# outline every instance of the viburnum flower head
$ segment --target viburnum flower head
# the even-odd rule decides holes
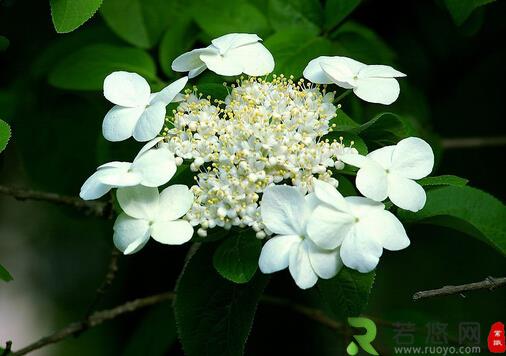
[[[384,205],[364,197],[344,197],[331,185],[325,182],[314,179],[314,194],[322,203],[315,207],[307,225],[307,232],[318,247],[325,249],[334,249],[340,246],[340,257],[344,265],[363,273],[372,271],[377,265],[384,249],[395,251],[406,248],[410,243],[402,224],[392,213],[384,209]]]
[[[388,197],[392,203],[401,208],[416,212],[424,207],[426,200],[426,195],[424,189],[414,181],[428,176],[432,171],[434,164],[434,154],[429,144],[417,137],[410,137],[399,141],[397,145],[385,146],[370,153],[366,156],[356,155],[342,155],[341,160],[346,163],[360,168],[356,177],[356,186],[363,195],[375,201],[383,201]]]
[[[302,289],[310,288],[317,282],[318,278],[329,279],[336,275],[342,266],[337,245],[330,249],[324,249],[316,245],[310,238],[306,229],[312,213],[318,203],[315,195],[311,193],[304,196],[298,188],[284,185],[277,185],[266,188],[261,202],[261,214],[264,225],[272,232],[277,235],[266,242],[262,249],[259,261],[259,268],[264,273],[273,273],[284,269],[288,267],[291,275],[298,286]]]
[[[172,178],[176,171],[176,161],[173,153],[168,149],[166,145],[159,145],[160,147],[154,148],[163,138],[158,138],[151,141],[144,146],[138,154],[132,163],[128,162],[110,162],[98,167],[97,171],[86,180],[81,189],[80,193],[80,197],[85,200],[91,200],[99,198],[106,194],[112,188],[140,185],[148,187],[157,187],[166,183]]]
[[[191,207],[194,198],[192,192],[184,185],[173,185],[166,188],[160,193],[157,188],[138,186],[118,189],[117,194],[118,201],[123,211],[118,217],[114,225],[114,233],[113,240],[116,247],[125,254],[131,254],[140,250],[148,241],[150,236],[160,243],[172,245],[180,245],[190,240],[193,235],[193,228],[188,221],[181,219]]]
[[[178,56],[172,63],[172,70],[179,72],[187,72],[190,79],[202,73],[207,68],[220,75],[229,76],[239,75],[243,73],[252,76],[262,76],[270,73],[274,68],[274,60],[271,53],[259,42],[261,38],[255,34],[239,33],[231,33],[212,40],[212,44],[205,48],[196,49]]]
[[[161,130],[164,123],[167,105],[175,100],[188,81],[188,77],[181,78],[169,85],[161,91],[156,93],[151,94],[150,86],[144,78],[137,74],[122,71],[112,73],[105,78],[104,83],[104,97],[116,105],[107,113],[104,119],[102,128],[104,137],[110,141],[121,141],[133,136],[135,140],[143,142],[153,139]]]
[[[313,82],[319,84],[335,84],[345,89],[352,89],[355,95],[367,102],[383,104],[388,105],[397,100],[400,92],[399,84],[395,78],[407,76],[400,72],[389,66],[383,65],[367,65],[351,58],[336,56],[332,57],[326,56],[322,56],[310,61],[303,72],[304,77]]]

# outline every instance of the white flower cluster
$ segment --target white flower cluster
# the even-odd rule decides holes
[[[196,177],[197,184],[191,188],[195,195],[195,201],[187,216],[193,225],[200,225],[199,234],[206,235],[206,229],[218,226],[229,230],[232,226],[253,227],[259,237],[265,236],[258,205],[259,196],[267,186],[285,181],[300,188],[304,192],[311,190],[313,175],[336,186],[337,182],[332,176],[331,168],[341,168],[345,165],[338,158],[345,153],[356,153],[355,149],[346,147],[340,142],[320,139],[330,131],[329,122],[336,114],[336,108],[333,104],[334,93],[321,93],[320,88],[280,76],[271,81],[255,78],[242,79],[235,84],[224,102],[216,101],[214,106],[208,98],[200,98],[194,93],[188,93],[174,113],[172,128],[166,128],[165,134],[171,150],[179,157],[192,160],[191,169],[197,172]]]
[[[117,187],[116,197],[122,210],[114,225],[114,244],[125,254],[136,253],[152,238],[161,243],[178,245],[191,240],[196,225],[200,236],[206,236],[208,228],[252,228],[260,239],[273,234],[263,246],[259,261],[260,270],[266,274],[288,268],[299,288],[310,288],[321,278],[333,278],[343,265],[365,273],[375,268],[384,249],[399,250],[410,244],[402,223],[380,203],[388,198],[396,206],[413,211],[423,208],[426,198],[424,189],[415,181],[430,174],[435,160],[432,150],[424,140],[412,137],[362,156],[351,146],[346,147],[343,142],[324,138],[332,130],[331,119],[335,117],[334,92],[327,92],[326,85],[333,84],[353,91],[359,98],[373,103],[390,104],[399,96],[399,84],[395,78],[405,76],[391,67],[379,65],[367,65],[345,57],[319,57],[309,62],[303,75],[313,83],[274,75],[272,80],[244,77],[231,86],[228,97],[222,101],[200,96],[197,89],[180,94],[189,79],[208,69],[220,75],[240,75],[263,76],[273,71],[274,60],[257,35],[249,34],[229,34],[213,40],[211,45],[183,54],[174,60],[172,68],[189,74],[153,94],[147,81],[136,73],[114,72],[104,80],[104,96],[115,105],[107,114],[103,123],[103,136],[112,142],[131,138],[146,143],[132,162],[110,162],[102,165],[83,184],[80,195],[83,199],[97,199]],[[344,168],[345,163],[357,167],[356,186],[364,197],[343,197],[337,189],[338,183],[332,173]],[[159,189],[170,181],[176,173],[189,168],[196,181],[189,186],[178,184]],[[181,102],[171,116],[166,117],[166,106],[172,102]]]

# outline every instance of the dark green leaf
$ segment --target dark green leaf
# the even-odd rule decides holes
[[[375,272],[363,273],[344,267],[343,267],[336,277],[327,280],[321,279],[317,282],[319,290],[330,309],[335,316],[340,319],[344,319],[348,317],[357,316],[362,312],[367,304],[370,293],[374,282]]]
[[[9,272],[0,264],[0,279],[6,282],[13,280],[13,278]]]
[[[268,281],[267,275],[257,274],[248,284],[236,284],[221,277],[212,266],[212,258],[215,244],[202,244],[187,264],[177,285],[177,297],[175,303],[175,314],[179,334],[186,356],[239,356],[243,354],[246,341],[252,325],[258,301]]]
[[[171,62],[178,56],[192,49],[198,37],[198,30],[191,20],[190,16],[183,16],[173,19],[172,23],[164,34],[160,43],[159,52],[159,59],[161,67],[166,75],[172,77],[176,74],[171,69]]]
[[[239,33],[244,32],[251,33],[255,33],[262,36],[270,31],[270,27],[266,18],[259,10],[249,2],[245,0],[236,0],[232,3],[224,2],[221,0],[195,0],[191,2],[192,6],[192,14],[194,14],[194,19],[197,23],[206,33],[209,37],[214,38],[229,33]]]
[[[359,127],[351,130],[351,132],[358,134],[367,142],[370,141],[379,146],[383,146],[397,143],[401,139],[414,135],[414,129],[410,122],[406,119],[393,113],[385,112],[377,115],[372,119]]]
[[[337,109],[336,113],[336,117],[330,120],[330,124],[333,125],[335,124],[336,126],[332,126],[333,129],[337,131],[349,131],[353,129],[358,128],[360,125],[352,119],[341,109]]]
[[[255,237],[255,232],[250,229],[234,234],[230,234],[219,246],[216,250],[213,257],[213,264],[217,271],[225,278],[236,283],[246,283],[253,277],[258,267],[258,261],[262,245],[260,240]]]
[[[339,183],[338,186],[338,191],[344,196],[355,196],[359,195],[356,189],[354,184],[346,177],[340,174],[337,178]]]
[[[137,356],[141,355],[158,356],[166,355],[171,347],[177,339],[177,333],[173,310],[171,302],[166,302],[151,308],[140,321],[134,331],[129,337],[122,356]]]
[[[52,20],[55,28],[58,33],[67,33],[73,31],[91,18],[101,6],[103,0],[50,0]]]
[[[201,83],[203,84],[198,84],[198,91],[205,97],[210,96],[212,101],[213,100],[215,99],[224,100],[228,94],[229,93],[227,89],[223,84],[209,83]]]
[[[5,149],[9,141],[11,136],[11,132],[10,125],[4,121],[0,119],[0,153]]]
[[[484,241],[494,247],[504,255],[506,255],[506,207],[502,202],[485,192],[468,186],[457,187],[453,186],[449,186],[431,190],[427,192],[427,202],[424,208],[415,214],[404,210],[399,210],[399,216],[409,222],[419,222],[435,224],[453,228],[457,230],[465,232]]]
[[[316,35],[320,32],[319,24],[322,22],[322,10],[319,1],[311,0],[269,0],[268,7],[268,12],[269,20],[274,30],[278,31],[288,29],[303,29]]]
[[[447,7],[455,23],[460,26],[467,20],[474,10],[481,6],[488,4],[496,0],[445,0],[446,7]]]
[[[302,76],[303,71],[309,61],[321,55],[332,55],[333,45],[329,40],[315,35],[303,29],[292,29],[278,32],[270,37],[265,41],[265,45],[272,53],[276,61],[275,73],[284,73],[287,76],[293,75],[297,78]]]
[[[9,40],[5,37],[0,35],[0,51],[2,51],[6,50],[9,46]]]
[[[342,21],[360,4],[361,0],[326,0],[324,10],[325,15],[324,28],[329,29],[333,28],[336,26]]]
[[[54,86],[65,89],[82,90],[101,90],[103,85],[104,78],[113,71],[123,70],[137,73],[149,80],[157,81],[155,65],[151,57],[144,51],[140,49],[128,47],[122,47],[104,44],[96,44],[84,47],[70,54],[57,64],[49,74],[49,83]]]
[[[463,186],[467,185],[468,181],[467,179],[452,175],[444,175],[440,176],[428,177],[418,180],[418,183],[423,186],[438,186],[442,185],[459,186]]]
[[[101,13],[105,21],[112,30],[121,38],[133,45],[143,48],[151,48],[159,41],[163,33],[168,27],[179,22],[173,18],[180,17],[184,17],[182,1],[178,0],[105,0],[101,9]]]

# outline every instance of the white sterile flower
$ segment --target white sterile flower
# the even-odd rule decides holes
[[[379,262],[379,258],[382,254],[383,248],[394,251],[406,248],[410,243],[403,226],[393,214],[384,209],[384,205],[364,197],[343,197],[333,186],[328,183],[315,179],[314,184],[316,197],[324,204],[317,205],[310,217],[307,228],[308,233],[315,244],[322,248],[331,249],[340,246],[340,256],[344,265],[363,273],[373,270]]]
[[[359,191],[365,196],[376,201],[384,201],[387,197],[398,207],[415,212],[423,208],[426,201],[426,195],[424,190],[415,180],[425,177],[431,173],[434,163],[434,155],[430,145],[420,138],[410,137],[400,141],[397,145],[385,146],[370,153],[366,156],[356,155],[344,155],[339,158],[344,162],[360,168],[356,177],[356,184]]]
[[[284,185],[268,187],[265,191],[261,203],[261,213],[263,222],[267,228],[277,235],[266,242],[262,249],[259,261],[260,270],[264,273],[273,273],[284,269],[288,267],[291,275],[300,288],[305,289],[312,287],[317,281],[318,277],[325,279],[334,277],[342,266],[339,256],[339,250],[336,245],[331,249],[322,249],[315,245],[308,237],[306,226],[313,210],[318,202],[313,193],[304,197],[298,188]]]
[[[110,162],[98,167],[97,171],[86,180],[81,189],[80,193],[80,197],[85,200],[91,200],[99,198],[109,192],[111,188],[123,187],[141,185],[148,187],[158,187],[168,182],[173,176],[177,169],[173,152],[164,145],[158,148],[154,148],[163,138],[159,137],[146,144],[141,150],[132,163],[128,162]]]
[[[140,250],[147,242],[150,236],[160,243],[172,245],[180,245],[190,240],[193,234],[193,228],[189,222],[181,219],[191,207],[194,197],[192,192],[184,185],[171,185],[159,193],[157,188],[153,188],[140,186],[118,189],[117,194],[118,201],[124,212],[119,215],[114,225],[114,234],[113,238],[115,246],[125,254],[131,254]]]
[[[271,72],[274,68],[274,60],[271,53],[260,43],[261,39],[256,34],[236,33],[231,33],[212,40],[212,44],[205,48],[196,49],[181,55],[172,62],[172,70],[180,72],[189,72],[188,76],[192,78],[200,74],[207,68],[220,75],[229,76],[234,76],[244,73],[251,76],[262,76]]]
[[[350,58],[337,56],[332,57],[322,56],[310,61],[303,72],[304,77],[313,82],[319,84],[335,84],[346,89],[353,89],[353,92],[360,98],[368,102],[388,105],[394,102],[398,98],[400,90],[396,77],[404,77],[406,75],[389,66],[383,65],[367,65]]]
[[[111,73],[104,79],[104,97],[116,105],[107,113],[104,119],[102,128],[104,137],[110,141],[121,141],[127,139],[132,136],[138,141],[147,141],[152,139],[159,133],[163,126],[166,112],[166,106],[171,102],[176,101],[178,95],[188,81],[188,77],[181,78],[169,85],[159,92],[151,94],[150,86],[145,79],[136,73],[132,73],[121,71]]]

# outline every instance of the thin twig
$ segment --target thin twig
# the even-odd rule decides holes
[[[8,355],[11,351],[12,344],[12,340],[11,342],[10,340],[6,342],[6,346],[4,350],[0,356],[4,356]]]
[[[12,356],[24,355],[28,353],[41,348],[47,345],[58,342],[70,336],[76,335],[82,332],[101,324],[106,321],[114,319],[124,314],[135,311],[142,308],[163,302],[168,300],[172,300],[176,297],[173,291],[134,300],[111,309],[96,312],[90,315],[86,320],[72,323],[60,330],[29,345],[24,348],[10,354]]]
[[[506,277],[495,278],[491,277],[487,277],[484,281],[454,286],[449,285],[438,289],[422,291],[416,292],[413,296],[413,300],[417,300],[439,296],[444,296],[456,294],[460,294],[464,292],[485,289],[493,290],[494,289],[506,285]]]
[[[32,190],[0,185],[0,193],[2,194],[9,195],[19,200],[28,200],[45,201],[61,205],[70,206],[77,210],[82,212],[86,215],[91,215],[104,218],[112,218],[112,207],[110,203],[97,201],[86,201],[76,197],[67,196],[58,194]]]
[[[500,137],[479,137],[457,138],[446,138],[442,139],[442,145],[444,149],[450,149],[473,148],[501,146],[506,145],[506,139],[505,135]]]

